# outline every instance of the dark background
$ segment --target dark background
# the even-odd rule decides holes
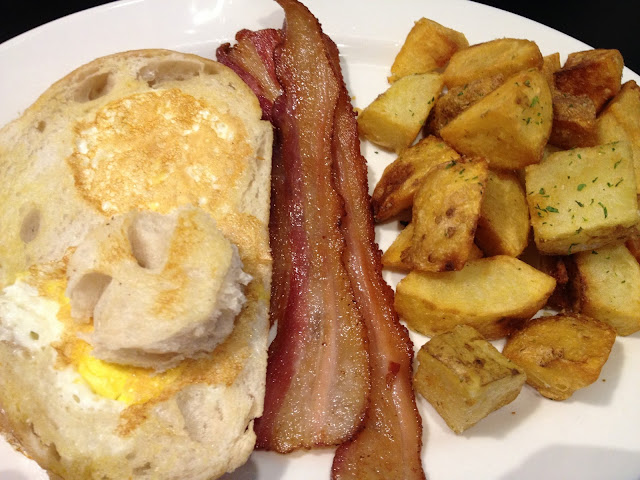
[[[640,75],[640,17],[637,13],[638,8],[635,2],[627,0],[583,1],[564,1],[546,2],[539,0],[485,0],[478,2],[512,12],[534,20],[563,32],[596,48],[616,48],[622,52],[626,66]],[[0,19],[0,43],[34,27],[68,14],[108,2],[97,0],[50,0],[46,3],[15,0],[11,2],[5,2]],[[391,8],[394,0],[389,0]]]

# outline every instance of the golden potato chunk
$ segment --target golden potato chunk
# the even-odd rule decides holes
[[[492,412],[513,401],[519,394],[525,381],[526,376],[523,370],[504,356],[472,327],[465,325],[458,325],[449,332],[435,336],[422,346],[417,354],[418,366],[414,375],[414,389],[424,397],[437,411],[453,431],[459,434],[475,424]]]
[[[489,171],[475,237],[476,244],[480,247],[487,256],[500,255],[519,256],[524,250],[528,244],[530,227],[529,212],[524,190],[516,174],[512,173]]]
[[[546,80],[539,70],[526,70],[506,80],[504,84],[461,113],[440,130],[441,137],[457,151],[467,156],[482,156],[488,160],[491,168],[512,170],[536,163],[540,161],[551,131],[553,110],[550,90]]]
[[[640,330],[640,266],[635,258],[624,245],[614,245],[585,252],[575,255],[576,272],[572,280],[575,300],[574,310],[609,324],[622,336],[630,335]]]
[[[569,149],[579,147],[595,146],[599,143],[598,141],[596,115],[596,110],[592,100],[588,97],[556,92],[553,95],[553,123],[549,143],[564,149]]]
[[[461,271],[432,273],[412,271],[398,283],[396,290],[395,305],[398,312],[410,328],[420,333],[430,336],[451,330],[455,325],[466,324],[473,326],[489,341],[506,336],[526,320],[531,318],[545,303],[555,288],[555,279],[514,258],[507,256],[495,256],[469,261]]]
[[[456,52],[451,58],[443,74],[445,85],[449,88],[466,84],[479,78],[493,76],[501,73],[506,78],[522,70],[534,68],[539,69],[543,64],[543,57],[538,47],[534,42],[522,39],[502,38],[474,45]]]
[[[404,76],[412,74],[427,73],[446,65],[450,58],[456,51],[468,47],[468,42],[464,34],[444,26],[432,20],[425,18],[420,18],[412,27],[393,63],[391,69],[392,75],[387,79],[391,83]]]
[[[599,115],[597,121],[597,129],[598,143],[602,144],[617,141],[629,141],[633,152],[635,173],[638,194],[640,194],[640,87],[632,79],[623,85],[620,91],[609,103]]]
[[[436,100],[436,104],[431,111],[425,126],[425,131],[434,135],[440,136],[440,130],[454,118],[475,103],[493,91],[505,82],[502,73],[491,77],[485,77],[471,81],[467,84],[455,87],[449,89]]]
[[[373,143],[380,146],[397,152],[409,146],[416,138],[438,96],[442,89],[442,76],[436,73],[410,75],[403,77],[394,83],[362,111],[358,117],[358,126],[360,134]]]
[[[410,247],[404,250],[401,255],[402,261],[416,270],[435,272],[441,271],[460,270],[468,260],[472,246],[487,178],[488,170],[487,162],[482,159],[468,159],[464,158],[436,166],[427,174],[416,194],[412,214],[413,234]]]
[[[632,234],[638,221],[636,187],[632,155],[629,145],[625,143],[615,143],[600,146],[562,151],[552,154],[540,163],[526,168],[525,177],[527,197],[536,246],[542,253],[555,255],[566,255],[616,242],[622,242]]]
[[[561,69],[560,57],[559,53],[557,52],[543,57],[543,61],[541,71],[547,80],[551,89],[553,90],[555,85],[554,78],[554,73]]]
[[[381,262],[384,267],[391,268],[395,268],[405,270],[411,270],[412,267],[402,260],[402,253],[411,246],[414,231],[413,224],[410,223],[401,231],[394,241],[384,253],[381,258]]]
[[[376,222],[385,221],[412,207],[415,193],[421,184],[425,176],[433,166],[460,158],[459,154],[438,137],[429,136],[422,139],[414,145],[400,152],[396,160],[386,167],[372,194],[372,205]]]
[[[583,315],[569,314],[541,317],[530,321],[520,330],[511,335],[508,339],[502,353],[526,372],[527,383],[536,389],[541,395],[554,400],[564,400],[570,397],[574,392],[595,382],[599,376],[602,368],[608,358],[616,336],[615,332],[609,325]]]
[[[381,262],[384,267],[404,270],[410,270],[414,267],[408,264],[402,260],[402,253],[411,246],[411,242],[413,237],[413,224],[410,223],[401,231],[394,241],[383,254],[381,258]],[[469,260],[477,259],[483,257],[483,253],[475,243],[471,247],[468,257]]]
[[[608,100],[618,93],[621,87],[621,81],[624,64],[622,56],[618,50],[608,49],[595,49],[569,54],[565,63],[561,69],[554,73],[555,88],[559,91],[575,95],[585,95],[591,98],[598,112]]]

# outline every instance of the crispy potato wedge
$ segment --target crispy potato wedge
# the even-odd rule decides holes
[[[413,234],[410,247],[404,250],[401,255],[402,261],[416,270],[435,272],[441,271],[460,270],[467,261],[473,244],[474,236],[479,216],[488,173],[488,166],[485,160],[477,158],[471,159],[464,158],[434,167],[425,177],[415,196],[412,214]]]
[[[609,324],[622,336],[630,335],[640,330],[640,266],[635,258],[624,245],[613,245],[575,255],[576,272],[572,279],[572,285],[575,301],[574,310]]]
[[[560,56],[558,52],[548,55],[544,56],[541,71],[547,80],[552,91],[554,90],[555,86],[554,77],[554,73],[561,68]]]
[[[529,212],[524,190],[516,174],[509,172],[496,172],[490,171],[487,180],[475,237],[476,243],[487,256],[500,255],[519,256],[524,250],[528,244],[530,227]]]
[[[361,135],[377,145],[398,152],[412,144],[427,118],[430,111],[442,89],[442,76],[437,73],[407,75],[394,83],[362,111],[358,117],[358,127]]]
[[[493,91],[505,82],[503,74],[498,74],[490,77],[485,77],[471,81],[467,84],[454,87],[449,89],[436,100],[436,104],[431,111],[425,126],[425,132],[439,136],[440,130],[454,118],[475,103]]]
[[[426,174],[433,166],[459,159],[460,155],[443,141],[435,136],[429,136],[422,139],[414,145],[400,152],[396,160],[386,167],[372,194],[372,205],[376,222],[385,221],[412,207],[415,193],[421,184]]]
[[[601,142],[598,142],[596,114],[596,110],[592,100],[586,96],[578,96],[560,92],[553,93],[553,123],[549,143],[564,149],[569,149],[579,147],[594,146]]]
[[[468,47],[468,42],[464,34],[444,26],[432,20],[426,18],[422,18],[414,23],[391,67],[391,76],[387,78],[390,84],[404,76],[414,74],[427,73],[446,65],[450,58],[456,51]]]
[[[401,231],[394,241],[382,255],[381,260],[383,267],[405,270],[411,270],[412,267],[402,260],[402,253],[411,246],[411,240],[412,242],[414,228],[412,223],[410,223]]]
[[[457,151],[467,156],[481,156],[487,159],[492,168],[511,170],[520,168],[540,161],[551,131],[553,110],[550,90],[546,80],[539,70],[528,70],[519,73],[506,80],[504,84],[457,116],[440,130],[441,137]]]
[[[519,395],[527,376],[522,369],[504,356],[472,327],[465,325],[458,325],[450,331],[436,336],[421,347],[417,354],[418,365],[414,375],[414,387],[438,412],[453,431],[459,434],[475,424],[492,412],[511,402]]]
[[[616,143],[593,147],[556,152],[538,164],[526,167],[525,178],[528,204],[537,248],[543,253],[553,255],[565,255],[595,248],[616,242],[623,242],[633,234],[638,221],[636,186],[631,149],[627,143]]]
[[[619,93],[614,97],[600,114],[597,120],[597,127],[598,143],[602,144],[617,141],[629,141],[632,147],[638,194],[640,194],[640,87],[631,79],[623,85]]]
[[[569,54],[565,63],[561,69],[554,73],[554,79],[556,90],[577,96],[585,95],[591,98],[598,112],[608,100],[618,93],[621,87],[622,72],[624,65],[623,57],[618,50],[610,49],[596,49],[579,52]]]
[[[413,236],[413,225],[411,222],[401,231],[394,241],[383,254],[381,260],[383,267],[410,271],[413,267],[402,260],[402,254],[406,249],[410,247]],[[484,254],[475,243],[473,243],[469,252],[468,259],[470,260],[482,258]]]
[[[423,334],[431,336],[451,330],[455,325],[465,324],[473,326],[488,340],[502,338],[515,330],[525,321],[530,318],[545,304],[555,288],[555,279],[514,258],[507,256],[496,256],[469,261],[461,271],[436,273],[412,271],[397,284],[395,303],[397,311],[411,329]]]
[[[502,351],[503,355],[521,367],[526,373],[527,383],[536,389],[541,395],[554,400],[564,400],[570,397],[574,392],[595,382],[599,376],[602,368],[608,358],[616,337],[615,330],[606,324],[583,315],[565,314],[537,318],[529,322],[520,330],[512,334],[508,339]]]
[[[533,68],[540,69],[543,64],[543,58],[537,45],[532,41],[520,39],[502,38],[474,45],[456,52],[451,58],[443,74],[445,85],[450,88],[466,84],[479,78],[503,74],[507,78],[522,70]]]

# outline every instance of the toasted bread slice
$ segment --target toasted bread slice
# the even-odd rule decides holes
[[[164,50],[141,50],[113,54],[80,67],[50,87],[25,113],[0,131],[0,228],[4,235],[0,253],[0,360],[0,425],[6,438],[54,476],[69,479],[174,478],[213,479],[245,463],[254,445],[253,419],[261,415],[265,381],[271,260],[268,243],[269,185],[272,127],[262,119],[258,99],[234,72],[218,63],[192,55]],[[131,338],[146,330],[133,347],[152,363],[132,367],[127,335],[96,332],[97,306],[111,283],[124,281],[116,304],[143,303],[151,313],[177,305],[191,316],[188,284],[221,286],[225,272],[212,273],[221,263],[242,268],[234,325],[208,348],[190,352],[155,370],[153,360],[192,345],[182,336],[185,331],[193,338],[207,330],[211,316],[182,318],[187,327],[157,339],[153,328],[135,328],[135,309],[126,328]],[[137,275],[121,275],[106,267],[104,254],[113,254]],[[115,357],[97,358],[92,349],[108,348],[115,337],[120,348]],[[209,258],[196,245],[225,248]],[[127,214],[145,226],[132,229]],[[162,236],[171,240],[151,249]],[[92,288],[75,290],[78,282]],[[183,219],[189,228],[176,228]]]

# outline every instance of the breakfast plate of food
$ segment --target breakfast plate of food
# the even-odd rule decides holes
[[[637,175],[640,171],[640,76],[625,67],[619,51],[591,46],[528,19],[469,1],[357,1],[235,0],[231,1],[121,0],[61,18],[0,44],[0,173],[0,230],[0,478],[10,480],[58,478],[232,479],[427,478],[433,480],[566,478],[635,480],[640,469],[637,365],[640,361],[640,255]]]

